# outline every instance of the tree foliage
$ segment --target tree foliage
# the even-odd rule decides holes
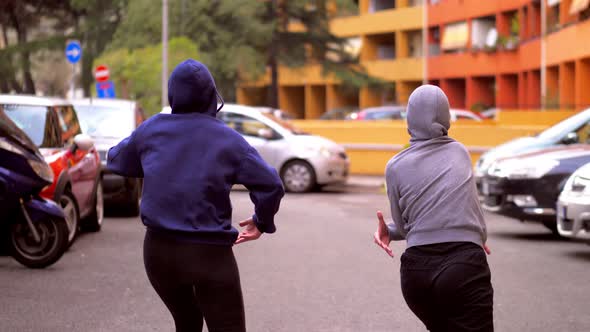
[[[35,94],[35,87],[32,72],[31,54],[41,49],[51,49],[62,47],[64,42],[63,35],[51,35],[37,28],[43,23],[46,30],[61,31],[64,27],[63,21],[67,16],[68,5],[60,0],[37,1],[33,0],[1,0],[0,5],[0,29],[2,42],[5,46],[0,52],[0,91],[7,92],[13,90],[20,93]],[[9,39],[10,31],[15,34],[14,42]],[[53,16],[52,20],[46,18]]]
[[[253,76],[264,72],[265,54],[260,52],[270,41],[271,26],[262,20],[261,13],[264,9],[264,4],[258,0],[225,0],[221,1],[199,0],[169,0],[169,38],[185,36],[195,42],[199,47],[201,59],[210,69],[222,94],[227,101],[235,100],[235,84],[238,78],[238,68]],[[132,49],[161,42],[161,3],[150,0],[131,0],[125,14],[125,19],[119,27],[108,49],[128,48]]]
[[[106,45],[111,39],[122,17],[121,14],[128,0],[1,0],[0,5],[0,23],[3,40],[6,47],[0,50],[0,74],[4,77],[0,81],[0,90],[6,92],[11,91],[34,94],[36,91],[32,73],[31,56],[40,51],[53,50],[63,52],[67,39],[79,39],[83,47],[81,84],[88,95],[93,80],[92,75],[92,63],[94,58],[103,51]],[[16,41],[11,42],[8,37],[12,31],[16,36]]]
[[[135,49],[119,48],[106,52],[94,61],[94,66],[105,64],[109,66],[112,79],[115,84],[118,96],[125,98],[130,98],[138,100],[148,115],[157,114],[160,110],[161,89],[160,78],[162,66],[162,48],[161,44],[157,44]],[[169,64],[175,66],[188,58],[200,59],[200,53],[196,44],[186,37],[177,37],[169,41]]]
[[[267,62],[271,75],[271,86],[269,90],[269,104],[273,107],[278,107],[278,65],[284,65],[290,67],[296,67],[311,63],[320,64],[324,75],[333,75],[346,86],[359,87],[370,85],[381,85],[382,81],[367,74],[364,68],[360,65],[358,56],[347,51],[347,39],[334,35],[330,30],[329,21],[343,11],[348,12],[354,11],[355,4],[349,0],[272,0],[266,2],[266,13],[264,20],[272,23],[273,27],[271,42],[267,45],[268,55]],[[301,29],[292,29],[292,23],[299,24]]]

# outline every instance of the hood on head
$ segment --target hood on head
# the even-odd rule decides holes
[[[450,109],[448,100],[446,95],[439,87],[432,85],[423,85],[413,91],[409,98],[407,109],[407,115],[408,131],[411,136],[411,142],[427,140],[443,136],[447,136],[450,125]]]
[[[173,113],[202,113],[214,116],[223,106],[223,101],[217,90],[213,77],[205,65],[193,59],[188,59],[178,65],[171,74],[168,84],[168,99]],[[218,108],[218,98],[222,106]]]

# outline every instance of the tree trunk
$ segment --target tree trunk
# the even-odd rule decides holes
[[[278,53],[277,42],[279,29],[283,26],[282,22],[281,11],[279,7],[279,0],[272,0],[269,10],[270,17],[274,17],[278,20],[279,24],[277,24],[273,32],[272,41],[269,48],[268,59],[268,65],[270,68],[271,80],[268,92],[268,99],[269,107],[277,109],[279,108],[279,94],[278,71]]]
[[[17,33],[17,44],[23,48],[20,55],[21,57],[21,69],[23,73],[23,92],[29,94],[35,94],[35,87],[31,72],[31,68],[30,53],[25,44],[27,43],[27,28],[19,21],[13,7],[11,12],[9,13],[12,24],[15,29]]]
[[[278,67],[276,57],[271,55],[269,62],[271,73],[271,83],[268,91],[269,95],[269,107],[277,109],[279,108],[278,97],[279,92],[278,79]]]

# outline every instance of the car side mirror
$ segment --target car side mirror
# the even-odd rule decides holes
[[[85,151],[87,151],[93,148],[94,147],[94,143],[93,139],[89,136],[84,134],[79,134],[74,137],[74,151],[78,149]]]
[[[271,129],[267,128],[263,128],[258,130],[258,136],[265,139],[270,140],[274,139],[275,137],[274,131]]]
[[[579,142],[579,137],[577,133],[575,132],[569,132],[561,141],[562,143],[567,145],[570,144],[574,144]]]

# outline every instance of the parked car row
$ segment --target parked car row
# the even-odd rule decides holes
[[[405,106],[393,105],[385,105],[387,106],[372,107],[360,110],[354,107],[335,108],[323,114],[320,118],[320,120],[396,120],[405,119],[406,115]],[[468,110],[456,109],[451,109],[451,121],[463,120],[480,121],[494,117],[497,111],[496,109],[492,109],[477,113]]]
[[[57,202],[62,208],[69,231],[68,245],[72,244],[80,230],[99,231],[103,223],[105,198],[111,201],[111,195],[105,197],[104,193],[110,194],[122,192],[121,196],[134,202],[127,202],[133,214],[137,215],[141,186],[135,180],[118,178],[110,175],[105,169],[106,149],[131,133],[143,118],[139,108],[133,102],[118,100],[78,100],[70,101],[56,98],[10,95],[0,95],[0,106],[8,119],[27,136],[40,152],[53,174],[53,182],[40,192],[41,197]]]
[[[581,237],[590,241],[590,108],[573,116],[551,127],[535,136],[517,139],[501,145],[482,155],[475,167],[475,172],[478,190],[482,198],[482,205],[487,210],[524,221],[535,221],[539,222],[556,234],[568,237]]]
[[[406,108],[403,106],[381,106],[379,107],[374,107],[365,109],[361,111],[349,113],[345,118],[347,120],[401,120],[406,118]],[[451,121],[454,122],[460,120],[482,121],[484,118],[474,112],[458,109],[450,109]]]

